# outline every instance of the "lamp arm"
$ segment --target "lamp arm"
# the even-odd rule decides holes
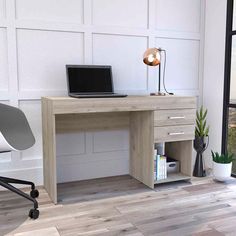
[[[164,60],[165,58],[164,62],[163,75],[163,87],[166,93],[170,95],[174,95],[174,93],[170,92],[167,91],[165,84],[165,79],[166,65],[166,59],[167,61],[166,57],[167,58],[166,54],[166,50],[159,48],[161,49],[159,50],[164,52],[164,58],[165,56]],[[161,57],[161,54],[160,55]]]
[[[158,82],[158,92],[160,95],[161,91],[161,68],[162,62],[161,64],[162,60],[162,54],[161,52],[164,52],[165,54],[164,70],[163,73],[163,83],[164,81],[165,72],[166,56],[166,50],[161,48],[156,48],[160,51],[160,62],[159,67]],[[165,88],[165,85],[164,88],[167,93],[168,93]]]
[[[160,60],[159,67],[158,80],[158,92],[160,95],[161,91],[161,52],[160,54]]]

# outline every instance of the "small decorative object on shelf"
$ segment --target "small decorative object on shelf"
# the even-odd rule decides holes
[[[167,175],[171,173],[179,173],[180,171],[180,165],[179,161],[169,157],[167,157]]]
[[[221,155],[217,152],[213,153],[215,152],[211,151],[213,160],[213,173],[214,179],[218,180],[219,181],[226,181],[231,175],[232,165],[232,161],[236,159],[234,159],[234,154],[230,154],[226,153],[227,154],[221,154]]]
[[[194,149],[196,150],[197,154],[194,168],[193,175],[193,176],[198,177],[203,177],[206,175],[205,172],[202,154],[207,149],[209,142],[209,127],[206,123],[207,109],[205,111],[202,105],[199,112],[198,110],[196,113],[196,125],[195,130]]]

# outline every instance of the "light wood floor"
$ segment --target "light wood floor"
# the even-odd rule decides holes
[[[59,186],[59,195],[60,201],[58,205],[53,205],[50,201],[47,194],[43,188],[40,188],[40,196],[39,201],[41,214],[38,220],[32,220],[28,219],[27,215],[31,205],[28,201],[8,192],[0,192],[0,235],[17,236],[57,236],[96,235],[101,236],[124,235],[134,236],[151,235],[161,235],[165,236],[172,235],[182,236],[187,235],[202,236],[206,236],[236,235],[236,179],[230,180],[227,184],[217,183],[208,178],[193,179],[192,184],[184,182],[159,186],[152,190],[149,189],[135,180],[128,176],[117,177],[63,184]]]

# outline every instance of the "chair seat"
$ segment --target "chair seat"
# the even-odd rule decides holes
[[[0,103],[0,131],[2,135],[0,137],[0,151],[5,151],[18,150],[20,151],[25,150],[33,146],[35,142],[35,139],[32,132],[25,115],[20,109],[15,107]]]
[[[17,151],[17,149],[16,149],[10,145],[4,137],[2,133],[0,131],[0,153],[2,152]]]

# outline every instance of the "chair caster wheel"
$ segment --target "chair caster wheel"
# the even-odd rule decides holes
[[[32,191],[31,189],[30,196],[33,198],[37,198],[39,195],[39,191],[37,189],[33,189]]]
[[[29,212],[29,217],[32,219],[37,219],[39,216],[39,210],[35,209],[31,209]]]

